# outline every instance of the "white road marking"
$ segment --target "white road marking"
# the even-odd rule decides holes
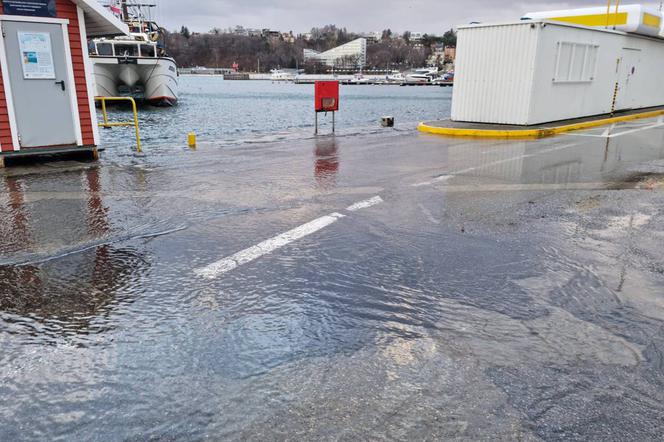
[[[429,181],[424,182],[415,184],[411,187],[422,187],[431,185],[435,183],[439,183],[447,181],[454,177],[454,175],[452,174],[445,174],[447,175],[442,175],[433,179]],[[463,171],[457,171],[459,172],[455,172],[455,174],[463,173]]]
[[[348,207],[345,211],[354,212],[374,206],[382,203],[385,201],[379,196],[375,196],[375,197],[359,202]]]
[[[664,126],[664,123],[657,123],[652,125],[625,131],[614,134],[608,135],[608,138],[613,138],[637,132],[653,129]]]
[[[252,262],[289,244],[321,230],[346,216],[339,213],[332,213],[332,214],[322,217],[246,249],[228,257],[222,259],[203,268],[193,271],[197,275],[209,279],[214,279],[237,268],[242,265]],[[356,212],[385,202],[379,195],[368,199],[354,204],[348,207],[345,211],[352,212]]]
[[[345,215],[338,213],[334,213],[322,217],[284,233],[274,237],[226,258],[224,258],[203,268],[195,270],[194,273],[201,277],[209,279],[214,279],[237,268],[242,265],[249,263],[261,257],[287,245],[321,230],[328,226],[345,217]]]
[[[215,279],[226,273],[232,271],[245,264],[252,262],[289,244],[321,230],[347,216],[336,212],[329,215],[322,217],[246,249],[228,257],[224,258],[205,267],[193,271],[196,275],[209,279]],[[560,146],[534,153],[497,161],[461,170],[440,176],[430,181],[413,185],[414,188],[438,183],[449,180],[457,175],[499,164],[539,155],[575,146],[579,144],[577,143]],[[354,204],[345,209],[349,212],[354,212],[380,204],[385,202],[379,195]]]
[[[655,129],[664,126],[664,122],[659,122],[657,123],[632,129],[616,133],[611,133],[612,130],[615,129],[615,124],[605,130],[602,134],[578,133],[570,133],[564,134],[570,136],[583,137],[606,138],[614,138],[638,132],[648,130]]]
[[[602,135],[606,137],[608,137],[611,133],[612,131],[616,126],[615,122],[614,124],[612,124],[608,127],[606,129],[603,133]]]
[[[499,160],[485,164],[456,171],[445,174],[428,181],[414,184],[411,187],[420,187],[429,186],[447,181],[459,175],[482,169],[488,167],[510,162],[532,157],[548,153],[573,147],[578,145],[578,143],[572,143],[551,148],[535,153],[522,155],[515,157]]]

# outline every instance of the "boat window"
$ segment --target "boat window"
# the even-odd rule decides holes
[[[121,57],[126,56],[130,57],[134,57],[138,56],[138,44],[115,44],[115,52],[116,56]]]
[[[155,46],[153,45],[147,45],[143,44],[145,45],[141,45],[141,56],[146,57],[155,57]]]
[[[114,55],[113,50],[113,45],[109,43],[98,43],[96,46],[97,50],[97,54],[101,56],[112,56]]]

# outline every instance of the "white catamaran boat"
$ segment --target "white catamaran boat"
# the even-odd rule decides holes
[[[178,76],[176,61],[166,54],[160,40],[162,36],[161,28],[144,12],[157,5],[151,4],[140,4],[122,0],[113,0],[107,6],[128,25],[131,37],[117,37],[113,39],[95,39],[90,41],[90,58],[93,65],[97,96],[125,96],[157,106],[174,106],[178,99]]]

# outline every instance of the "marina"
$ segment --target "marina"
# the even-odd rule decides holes
[[[196,133],[201,143],[211,144],[222,150],[228,146],[262,144],[277,141],[309,139],[313,137],[314,116],[312,109],[314,84],[273,83],[269,81],[227,81],[220,77],[182,75],[180,79],[180,99],[176,107],[140,109],[141,137],[149,153],[145,159],[149,161],[149,157],[178,154],[185,144],[188,131]],[[341,100],[337,131],[337,136],[352,136],[366,133],[385,132],[380,126],[381,116],[389,115],[395,116],[395,132],[412,131],[421,120],[450,118],[452,88],[415,88],[378,85],[370,87],[340,86]],[[109,158],[134,154],[131,142],[133,127],[102,130],[103,139],[100,146],[106,149],[104,155]],[[125,106],[108,107],[109,118],[114,121],[131,120],[131,110]],[[319,118],[320,128],[326,130],[331,124],[331,116]],[[267,119],[261,109],[280,109]]]
[[[450,1],[389,6],[387,13],[358,1],[352,18],[339,4],[272,4],[264,10],[238,2],[144,3],[120,0],[9,0],[0,7],[0,441],[387,441],[660,441],[664,430],[664,90],[660,83],[664,46],[664,16],[661,9],[618,1],[590,8],[525,12],[521,2],[483,5],[481,15],[513,17],[503,22],[489,21]],[[355,32],[339,24],[311,28],[305,9],[332,22],[371,23],[383,32]],[[407,22],[444,30],[452,18],[463,24],[443,33],[402,32]],[[440,7],[450,19],[431,16]],[[230,22],[242,16],[249,28]]]

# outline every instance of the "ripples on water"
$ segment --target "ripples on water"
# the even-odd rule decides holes
[[[312,137],[314,121],[313,102],[313,85],[301,85],[263,81],[224,81],[219,77],[181,76],[180,80],[181,88],[180,102],[176,108],[145,108],[140,110],[142,137],[147,148],[159,146],[158,152],[186,145],[186,133],[193,131],[198,135],[201,142],[219,146],[231,144],[261,143]],[[396,130],[413,130],[419,121],[449,117],[452,89],[436,87],[364,86],[342,86],[340,101],[341,110],[337,115],[337,127],[339,136],[372,131],[386,133],[384,129],[379,129],[381,116],[388,115],[396,117]],[[103,146],[110,148],[108,152],[125,153],[127,142],[132,136],[131,129],[115,129],[102,131]],[[129,111],[115,109],[110,112],[111,119],[130,119]],[[320,114],[321,132],[331,131],[331,117]]]
[[[601,181],[603,172],[621,166],[605,160],[606,141],[566,152],[566,158],[534,156],[531,166],[503,161],[526,152],[527,144],[513,143],[478,149],[463,143],[447,149],[411,141],[367,151],[331,137],[313,143],[269,145],[216,156],[177,156],[180,125],[144,128],[149,142],[164,144],[151,152],[182,161],[154,168],[126,165],[120,149],[108,149],[106,162],[73,172],[1,177],[0,205],[0,440],[92,440],[307,439],[549,439],[658,439],[664,414],[664,330],[657,295],[662,285],[661,224],[659,194],[612,193],[601,189],[586,198],[567,192],[491,191],[492,184],[561,184],[554,179]],[[289,103],[293,108],[277,130],[298,126],[293,115],[309,115],[310,96],[293,85],[223,82],[213,78],[186,78],[181,115],[187,125],[210,125],[209,136],[236,140],[224,121],[238,121],[221,90],[238,88],[227,100],[241,106],[249,97]],[[318,235],[300,241],[216,281],[201,281],[191,270],[268,237],[357,200],[355,185],[385,186],[383,206],[345,218]],[[358,126],[376,123],[372,102],[392,102],[379,94],[403,94],[393,113],[410,109],[432,117],[449,92],[433,88],[348,88],[348,105],[366,109],[346,116]],[[501,164],[454,181],[465,193],[393,184],[403,162],[413,170],[437,162],[459,169],[499,160]],[[637,163],[664,156],[659,145],[649,149],[615,149],[609,152]],[[173,109],[149,111],[144,117],[172,121]],[[578,175],[549,172],[573,164]],[[208,83],[216,85],[212,98],[198,90]],[[217,122],[196,120],[200,114]]]

